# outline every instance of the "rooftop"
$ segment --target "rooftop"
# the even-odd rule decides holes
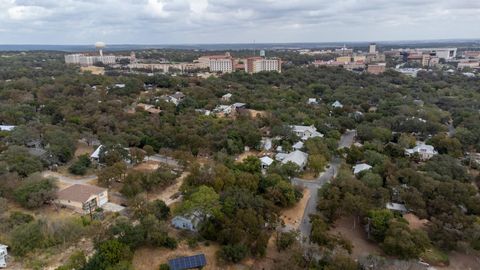
[[[68,187],[58,192],[58,199],[63,200],[67,200],[81,202],[83,203],[88,201],[88,200],[91,196],[99,194],[107,190],[107,189],[91,185],[75,184],[73,185]]]

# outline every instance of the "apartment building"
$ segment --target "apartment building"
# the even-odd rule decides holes
[[[260,57],[251,57],[246,59],[245,70],[248,73],[256,73],[264,71],[272,71],[281,72],[281,59],[275,58],[269,58],[271,59]]]

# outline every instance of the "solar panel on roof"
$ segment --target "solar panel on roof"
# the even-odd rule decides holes
[[[169,261],[169,265],[171,270],[180,270],[198,268],[202,267],[206,265],[206,259],[204,254],[199,254],[197,255],[177,258],[170,260]]]

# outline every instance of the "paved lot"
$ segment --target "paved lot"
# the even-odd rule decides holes
[[[120,212],[124,210],[126,208],[122,206],[114,203],[108,202],[101,207],[106,211],[109,212]]]

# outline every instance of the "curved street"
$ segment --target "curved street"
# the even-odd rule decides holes
[[[294,178],[290,181],[293,185],[298,186],[309,189],[310,193],[309,192],[310,196],[304,210],[300,226],[299,227],[301,238],[308,241],[310,236],[312,226],[310,220],[310,215],[315,214],[318,201],[318,191],[325,183],[329,183],[337,174],[341,163],[341,158],[337,157],[334,157],[327,166],[326,171],[322,173],[319,177],[313,180],[307,180],[299,178]],[[344,148],[349,148],[353,144],[356,133],[356,130],[347,130],[341,137],[339,144],[339,149]]]

